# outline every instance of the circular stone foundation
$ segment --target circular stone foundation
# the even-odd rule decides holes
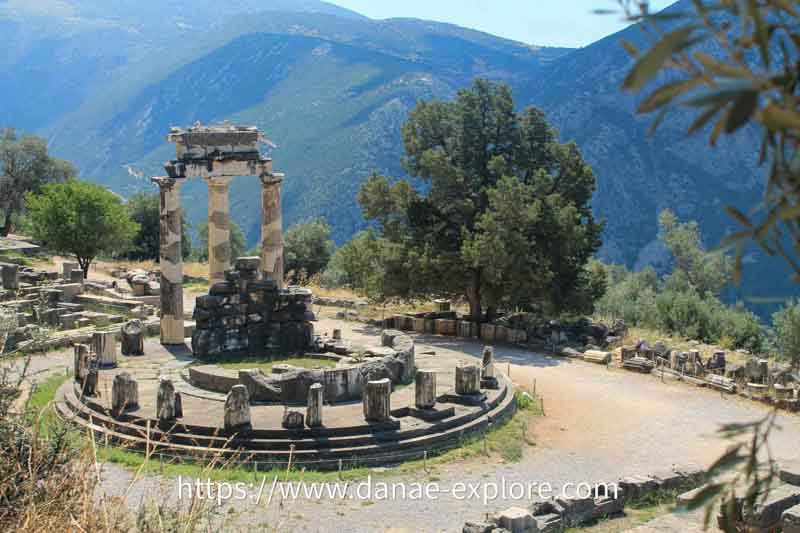
[[[69,382],[60,388],[56,407],[63,418],[109,441],[125,447],[171,458],[206,458],[219,457],[265,469],[292,462],[316,469],[334,469],[343,466],[390,464],[416,458],[458,444],[465,435],[486,430],[491,425],[513,413],[515,406],[513,386],[501,375],[491,389],[481,389],[479,394],[468,396],[455,394],[455,368],[464,361],[431,358],[424,363],[425,370],[434,371],[437,377],[436,402],[432,409],[416,408],[414,384],[398,389],[399,384],[413,381],[414,343],[410,337],[400,332],[386,331],[382,335],[382,345],[360,351],[358,361],[345,354],[330,354],[337,362],[337,367],[322,369],[294,369],[269,375],[268,384],[281,383],[287,400],[280,402],[250,401],[250,426],[245,430],[226,430],[224,426],[226,393],[237,384],[244,384],[249,390],[255,386],[236,372],[226,371],[214,365],[195,365],[190,353],[184,354],[149,345],[145,356],[125,361],[119,369],[100,370],[95,396],[82,396],[79,383]],[[390,397],[391,417],[386,422],[366,422],[360,394],[365,382],[387,377],[396,385]],[[312,383],[321,383],[324,388],[321,427],[283,428],[286,412],[306,413],[305,400]],[[138,406],[112,415],[111,400],[114,377],[122,372],[128,372],[138,384]],[[159,422],[156,414],[159,383],[164,378],[171,379],[181,398],[182,416],[171,422]]]

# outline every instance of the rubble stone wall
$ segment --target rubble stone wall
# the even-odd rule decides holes
[[[309,310],[313,294],[307,289],[291,287],[286,289],[279,289],[276,281],[260,278],[260,261],[258,257],[237,258],[235,267],[225,272],[225,280],[212,285],[208,295],[197,297],[193,318],[196,322],[196,328],[192,336],[192,348],[195,356],[201,359],[208,359],[227,354],[240,353],[260,354],[265,353],[298,353],[312,347],[314,314]]]

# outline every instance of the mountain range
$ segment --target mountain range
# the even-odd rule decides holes
[[[736,227],[721,208],[728,203],[749,208],[762,192],[763,170],[757,166],[758,138],[747,128],[710,151],[705,135],[685,136],[691,115],[675,112],[651,138],[646,137],[649,119],[634,114],[638,97],[620,92],[620,85],[632,61],[619,44],[622,38],[645,45],[643,33],[635,26],[580,49],[538,47],[447,24],[415,19],[375,20],[318,0],[239,0],[222,3],[210,0],[0,0],[0,35],[6,45],[0,59],[0,123],[47,137],[54,154],[74,161],[83,176],[125,196],[153,188],[148,177],[163,174],[163,162],[173,157],[174,147],[166,142],[168,127],[224,121],[257,125],[272,140],[275,168],[287,174],[282,201],[286,226],[317,216],[326,216],[338,244],[366,226],[354,197],[361,183],[374,171],[402,178],[400,125],[419,99],[450,98],[478,76],[509,83],[520,106],[534,105],[543,109],[564,140],[575,140],[598,177],[594,210],[608,221],[601,258],[630,266],[663,265],[667,254],[657,239],[657,215],[666,206],[683,218],[698,220],[709,245]],[[754,252],[748,253],[745,281],[729,298],[785,297],[799,293],[781,264]],[[231,186],[231,214],[253,244],[258,239],[260,199],[257,179],[242,177]],[[206,185],[198,179],[183,186],[183,205],[194,224],[206,214]],[[681,0],[673,9],[690,3]]]

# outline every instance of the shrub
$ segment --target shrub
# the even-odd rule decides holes
[[[334,245],[330,239],[331,229],[327,222],[322,217],[306,223],[295,225],[286,232],[284,249],[286,271],[292,278],[293,282],[297,282],[302,278],[310,278],[322,272],[328,264],[331,257]]]
[[[759,319],[752,313],[738,306],[730,307],[711,294],[702,297],[691,287],[678,288],[673,284],[666,284],[666,288],[660,288],[656,274],[651,268],[638,272],[630,272],[620,267],[609,267],[609,279],[607,292],[598,302],[596,307],[598,314],[610,318],[622,318],[628,325],[652,328],[690,338],[716,343],[724,339],[730,348],[745,348],[755,352],[763,349],[764,335]]]

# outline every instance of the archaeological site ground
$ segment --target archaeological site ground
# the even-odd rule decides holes
[[[549,533],[800,533],[800,197],[798,181],[800,13],[794,1],[610,2],[613,7],[564,2],[369,2],[368,16],[350,10],[351,0],[287,2],[33,0],[0,2],[0,192],[0,531],[194,533],[199,531]]]

